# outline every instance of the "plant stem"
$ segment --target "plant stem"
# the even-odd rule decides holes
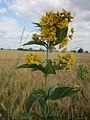
[[[48,61],[48,54],[49,50],[48,52],[48,46],[47,48],[46,59],[46,64]]]
[[[45,91],[47,95],[47,74],[45,74]]]
[[[47,95],[47,78],[48,74],[45,74],[45,91]],[[48,62],[48,54],[49,50],[48,52],[49,48],[48,50],[49,46],[48,48],[49,44],[47,47],[46,58],[46,66]]]
[[[45,92],[47,96],[47,74],[45,74]],[[45,106],[45,120],[47,120],[47,101],[45,100],[46,101]]]
[[[48,74],[45,74],[45,91],[46,95],[48,94],[47,91],[48,87],[47,84],[48,86],[47,81]],[[46,100],[45,109],[45,120],[47,120],[47,102]],[[48,47],[47,47],[46,60],[46,66],[48,62],[48,54],[49,50],[48,52]]]

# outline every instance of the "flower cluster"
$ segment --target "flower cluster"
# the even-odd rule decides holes
[[[35,33],[34,33],[32,37],[33,40],[39,40],[39,35]]]
[[[69,69],[70,65],[73,65],[74,61],[74,56],[72,54],[68,53],[69,54],[58,54],[58,56],[54,61],[55,66],[58,66],[60,70],[61,69]]]
[[[67,45],[69,40],[67,36],[60,44],[59,47],[62,48]]]
[[[51,41],[56,41],[57,39],[57,31],[64,28],[68,27],[69,23],[73,17],[72,18],[71,13],[65,10],[61,11],[63,12],[57,12],[59,11],[55,12],[51,11],[52,12],[46,12],[46,15],[42,16],[42,17],[39,23],[41,33],[40,34],[40,35],[33,34],[33,37],[31,37],[35,40],[36,38],[36,40],[40,38],[41,40],[45,40],[50,42]]]
[[[37,65],[41,63],[42,57],[40,54],[34,53],[35,54],[31,53],[27,55],[26,58],[26,64],[37,64]]]
[[[73,65],[74,61],[74,57],[71,53],[65,54],[61,53],[63,54],[58,54],[56,58],[51,60],[52,63],[54,67],[58,67],[60,69],[69,69],[70,66]],[[36,65],[42,64],[44,67],[45,61],[43,61],[42,56],[40,54],[34,53],[35,54],[31,53],[27,55],[26,58],[26,64],[38,64]]]

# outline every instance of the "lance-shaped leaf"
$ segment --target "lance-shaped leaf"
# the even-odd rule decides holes
[[[56,74],[54,67],[52,64],[52,63],[49,59],[46,66],[45,65],[46,74]]]
[[[40,24],[38,23],[34,23],[33,21],[33,24],[37,25],[34,27],[40,27]]]
[[[78,91],[80,90],[72,87],[57,87],[55,88],[50,88],[48,92],[48,97],[49,95],[48,99],[52,100],[56,100],[61,99],[67,96],[70,96],[74,94]]]
[[[33,105],[38,101],[40,100],[38,99],[45,99],[46,95],[44,91],[42,90],[38,90],[33,92],[32,92],[28,98],[25,102],[25,105],[27,112],[31,112]]]
[[[18,65],[17,69],[22,68],[32,68],[34,70],[35,68],[35,72],[37,70],[43,71],[42,72],[46,73],[46,72],[45,68],[41,65],[33,64],[23,64],[19,66]]]
[[[48,106],[46,102],[47,99],[42,97],[38,100],[41,110],[41,111],[43,115],[44,117],[47,112],[48,114]]]
[[[46,49],[47,47],[47,45],[44,41],[38,40],[34,41],[30,41],[24,44],[23,45],[23,46],[28,45],[33,45],[33,44],[37,45],[41,45],[45,47]]]
[[[46,74],[56,74],[54,67],[49,59],[48,62],[46,66],[44,68],[43,66],[39,64],[40,65],[34,64],[23,64],[17,67],[17,69],[24,68],[32,68],[33,71],[37,71],[38,70]]]
[[[57,45],[61,43],[67,35],[68,30],[67,26],[66,28],[60,29],[58,29],[56,33],[57,39],[55,45]]]
[[[53,45],[58,45],[59,44],[64,40],[67,35],[68,31],[68,27],[61,29],[57,29],[56,35],[57,39],[54,43],[51,41],[50,44],[51,47],[53,43]]]

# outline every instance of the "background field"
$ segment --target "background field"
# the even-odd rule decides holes
[[[0,53],[0,103],[4,104],[5,110],[2,109],[2,107],[0,108],[1,114],[4,116],[2,117],[7,117],[8,115],[8,120],[10,119],[13,120],[13,117],[17,112],[22,110],[23,112],[22,106],[25,100],[31,91],[35,89],[42,88],[43,88],[44,78],[42,73],[38,71],[39,72],[33,72],[29,69],[22,69],[16,70],[17,65],[25,62],[25,55],[29,52],[17,51],[9,51],[1,50]],[[66,120],[65,118],[66,116],[68,120],[75,120],[76,118],[84,120],[89,120],[90,118],[89,113],[90,115],[90,73],[89,73],[86,80],[80,83],[81,85],[84,90],[84,95],[87,100],[83,99],[80,93],[70,98],[66,98],[61,101],[58,101],[54,102],[55,106],[50,108],[52,109],[59,114]],[[49,75],[48,80],[48,87],[55,86],[75,86],[77,83],[77,79],[76,70],[78,67],[78,65],[86,65],[89,69],[90,67],[90,53],[74,53],[75,58],[75,62],[71,69],[67,71],[58,71],[56,75]],[[54,52],[50,54],[51,57],[55,57],[57,53]],[[45,52],[41,53],[41,51],[40,54],[42,54],[43,58],[45,58]]]

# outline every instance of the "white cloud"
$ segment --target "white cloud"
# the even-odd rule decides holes
[[[89,10],[90,12],[90,0],[80,0],[82,1],[76,0],[70,0],[71,6],[73,6],[82,10],[84,9],[85,10]]]
[[[26,18],[34,21],[34,22],[38,20],[41,16],[42,15],[47,11],[56,10],[62,10],[60,9],[65,8],[73,12],[74,14],[76,11],[75,17],[72,23],[72,27],[73,25],[75,29],[74,40],[70,43],[73,46],[77,45],[84,41],[87,43],[89,42],[90,34],[90,0],[80,0],[82,1],[74,0],[43,0],[3,0],[7,3],[11,3],[13,4],[8,4],[8,9],[15,12],[17,16],[21,16],[23,18],[21,19]],[[1,20],[0,23],[2,22],[2,25],[0,27],[0,36],[7,35],[8,32],[8,37],[12,36],[14,37],[16,33],[16,37],[17,35],[17,30],[22,31],[18,29],[21,27],[18,25],[17,21],[13,19],[10,22],[9,20],[11,19],[4,21],[4,24]],[[87,45],[85,43],[84,45],[85,49]],[[6,27],[5,29],[5,26],[9,26],[10,27]],[[89,46],[86,48],[89,48],[90,50]],[[3,24],[4,26],[4,28],[3,29]],[[7,31],[9,30],[10,32]],[[12,33],[14,34],[9,34]],[[8,2],[9,1],[11,2]]]
[[[0,8],[0,14],[3,14],[7,12],[7,9],[3,8]]]
[[[68,8],[69,4],[69,1],[61,0],[55,0],[57,1],[53,0],[25,0],[19,1],[21,0],[16,0],[16,3],[11,5],[10,8],[10,9],[14,10],[17,15],[30,18],[31,19],[35,19],[40,18],[40,17],[44,12],[54,10],[60,10],[63,8],[61,7]]]
[[[0,43],[2,47],[5,47],[10,46],[12,48],[16,46],[16,42],[18,44],[20,37],[19,39],[21,32],[20,33],[21,29],[20,31],[21,27],[20,24],[19,26],[16,20],[14,18],[2,17],[0,20]]]

